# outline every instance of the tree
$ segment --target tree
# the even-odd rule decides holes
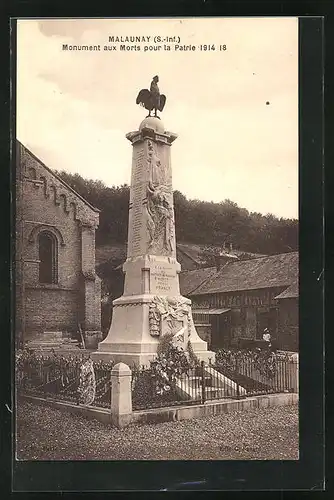
[[[231,242],[234,248],[249,252],[265,254],[273,254],[298,250],[298,220],[279,218],[269,213],[265,215],[255,212],[250,212],[229,199],[216,203],[197,200],[189,200],[179,191],[174,191],[174,206],[177,241],[196,243],[202,245],[222,246],[225,241]],[[101,180],[84,179],[78,174],[72,174],[62,171],[55,172],[68,184],[92,205],[100,209],[100,223],[96,233],[96,239],[97,245],[117,243],[125,243],[127,239],[128,221],[129,185],[107,187]]]

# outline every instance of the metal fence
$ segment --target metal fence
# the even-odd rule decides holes
[[[229,363],[222,363],[208,364],[201,362],[200,366],[188,370],[178,377],[168,378],[167,374],[158,373],[150,368],[142,368],[133,373],[132,380],[132,404],[134,410],[193,404],[216,400],[238,399],[258,395],[285,392],[296,392],[298,373],[298,364],[295,360],[279,359],[276,356],[270,366],[256,366],[253,359],[236,360],[234,367]]]
[[[210,365],[214,370],[215,374],[220,374],[225,377],[226,383],[223,385],[229,385],[229,381],[235,382],[235,390],[232,390],[232,395],[242,396],[246,395],[249,396],[274,393],[287,392],[298,392],[298,361],[290,356],[271,354],[266,357],[260,357],[244,356],[240,357],[236,356],[225,359],[221,359],[214,364]],[[212,379],[220,377],[216,375]]]
[[[208,365],[202,362],[199,367],[189,369],[177,377],[168,378],[167,374],[159,373],[152,369],[143,367],[132,374],[132,405],[134,410],[139,410],[152,408],[182,405],[201,404],[214,399],[237,398],[242,395],[243,389],[236,383],[219,372],[217,370],[215,365]]]
[[[111,404],[111,372],[112,366],[105,363],[99,362],[94,363],[94,368],[96,384],[96,389],[94,403],[93,401],[94,406],[97,406],[106,408],[110,408]]]
[[[172,406],[186,404],[193,404],[202,402],[202,385],[201,368],[192,368],[177,376],[171,376],[157,371],[151,368],[143,367],[132,370],[132,406],[134,410]]]
[[[212,373],[211,382],[212,390],[207,391],[207,400],[217,399],[217,395],[223,398],[235,398],[284,392],[297,392],[298,365],[296,361],[276,360],[271,371],[267,373],[259,367],[255,367],[252,360],[243,360],[236,364],[236,368],[232,370],[220,364],[213,364],[209,365],[209,371],[211,367]]]
[[[16,385],[17,393],[64,401],[79,404],[83,402],[80,399],[80,381],[81,368],[84,362],[82,357],[52,355],[40,355],[34,352],[24,352],[17,355],[16,366]],[[102,407],[110,407],[111,401],[111,374],[112,364],[100,362],[93,362],[95,383],[94,391],[95,395],[92,405]]]
[[[207,364],[202,362],[197,366],[182,371],[164,370],[151,367],[133,368],[131,385],[133,410],[137,410],[180,405],[202,404],[207,401],[243,398],[249,396],[285,392],[298,392],[298,361],[286,356],[272,355],[260,358],[248,353],[241,355],[229,352],[218,356],[216,362]],[[93,362],[94,377],[91,381],[93,388],[93,395],[88,403],[82,402],[82,387],[87,387],[87,380],[82,381],[82,368],[85,361],[82,357],[67,357],[56,355],[39,355],[33,352],[25,352],[16,358],[16,386],[19,393],[75,403],[111,408],[111,377],[112,363]]]

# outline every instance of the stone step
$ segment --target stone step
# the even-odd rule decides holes
[[[47,331],[43,332],[40,332],[35,335],[34,334],[34,339],[50,339],[57,340],[61,341],[63,338],[64,337],[63,332],[59,331]]]
[[[30,349],[53,349],[57,350],[62,349],[79,349],[78,343],[65,343],[49,341],[29,341],[31,342],[27,342],[26,347]]]
[[[30,341],[32,342],[27,342],[26,346],[30,349],[51,349],[56,348],[60,345],[59,344],[58,342],[38,342]]]
[[[210,367],[210,369],[205,369],[205,391],[208,400],[213,399],[222,399],[227,397],[236,396],[236,391],[237,387],[234,381],[227,377],[222,375],[218,372]],[[201,376],[191,376],[187,381],[187,376],[185,375],[180,377],[180,384],[179,389],[183,396],[187,395],[191,398],[196,398],[201,397],[202,388],[201,383]],[[246,390],[240,385],[239,390],[240,395],[245,394]]]
[[[61,345],[56,349],[60,351],[63,350],[69,350],[67,351],[73,350],[77,351],[82,351],[82,350],[79,346],[75,345],[68,345],[64,344],[66,345]]]
[[[224,389],[223,388],[215,387],[205,387],[205,391],[208,393],[220,392],[220,393],[224,392]]]
[[[192,377],[187,377],[183,379],[182,380],[184,384],[184,381],[188,381],[190,387],[194,388],[195,387],[201,387],[202,383],[202,377],[196,376],[190,376]],[[205,376],[205,385],[210,386],[211,382],[211,377],[209,376]]]

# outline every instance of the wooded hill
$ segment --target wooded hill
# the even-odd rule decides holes
[[[292,219],[279,218],[271,214],[263,215],[240,207],[234,202],[227,200],[218,203],[195,200],[188,200],[180,191],[174,191],[174,203],[176,230],[176,237],[178,242],[190,242],[206,245],[221,245],[225,242],[233,244],[233,248],[245,251],[270,255],[298,250],[298,220]],[[101,210],[99,227],[96,233],[96,240],[97,246],[113,243],[125,243],[127,239],[129,191],[129,185],[107,187],[102,181],[85,179],[78,174],[72,174],[62,171],[54,172],[91,204]]]

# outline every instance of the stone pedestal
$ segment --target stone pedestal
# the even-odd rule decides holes
[[[124,427],[130,423],[132,419],[132,404],[131,381],[131,370],[125,363],[118,363],[113,368],[111,372],[111,424],[119,428]]]
[[[179,280],[180,265],[176,259],[176,250],[170,146],[177,137],[174,133],[166,132],[160,119],[151,117],[144,120],[137,131],[127,134],[127,139],[132,143],[133,151],[132,171],[130,193],[127,259],[123,267],[125,280],[123,296],[113,301],[113,315],[110,330],[105,340],[100,343],[97,352],[93,354],[94,358],[103,359],[113,359],[117,362],[123,362],[129,365],[137,364],[146,365],[155,356],[160,336],[173,332],[175,341],[185,348],[189,340],[197,356],[202,360],[214,359],[214,353],[207,351],[207,343],[200,339],[195,329],[191,312],[191,301],[180,295]]]

